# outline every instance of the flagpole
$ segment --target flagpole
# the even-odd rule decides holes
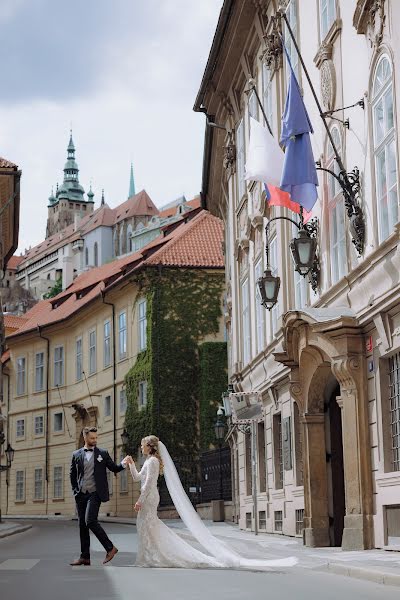
[[[309,84],[311,91],[313,95],[318,108],[320,116],[323,121],[327,134],[335,154],[335,156],[341,171],[345,172],[347,178],[347,174],[345,169],[341,158],[336,147],[331,133],[328,125],[325,119],[324,113],[315,90],[301,54],[296,40],[288,20],[285,12],[281,9],[282,10],[278,10],[278,14],[283,18],[285,22],[303,69]]]
[[[253,78],[250,78],[249,81],[252,91],[254,91],[255,95],[264,118],[269,131],[273,138],[273,133],[267,117],[263,106],[260,99],[257,89],[255,85]]]

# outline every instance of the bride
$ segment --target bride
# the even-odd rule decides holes
[[[265,560],[245,559],[211,534],[194,509],[184,490],[172,459],[163,443],[153,434],[142,439],[141,447],[146,459],[141,471],[137,471],[134,461],[130,456],[127,461],[134,481],[141,481],[141,494],[135,506],[137,513],[138,549],[136,565],[142,567],[219,568],[253,568],[286,567],[295,565],[298,561],[293,557],[276,560]],[[157,508],[160,500],[156,482],[161,471],[163,471],[170,496],[180,517],[193,536],[201,545],[207,553],[201,552],[184,540],[157,517]]]

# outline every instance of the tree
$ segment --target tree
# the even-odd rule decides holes
[[[60,293],[62,292],[62,277],[58,278],[55,284],[49,291],[49,292],[43,295],[43,299],[48,299],[52,298],[56,296]]]

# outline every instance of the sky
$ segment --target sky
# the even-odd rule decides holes
[[[72,125],[80,181],[87,193],[91,181],[97,207],[104,187],[106,201],[111,208],[126,200],[129,187],[130,162],[133,162],[136,190],[145,189],[158,207],[184,195],[188,200],[200,192],[205,119],[204,115],[193,112],[193,106],[202,78],[223,0],[1,0],[0,35],[2,42],[2,72],[0,94],[0,155],[18,165],[22,171],[19,252],[42,241],[45,237],[48,198],[53,187],[62,182],[70,129]]]

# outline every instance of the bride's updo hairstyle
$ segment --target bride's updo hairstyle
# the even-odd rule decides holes
[[[155,456],[158,460],[160,464],[160,476],[163,472],[163,464],[159,451],[158,443],[159,445],[159,439],[154,435],[150,435],[143,438],[142,441],[148,448],[149,446],[149,455],[151,456]]]

